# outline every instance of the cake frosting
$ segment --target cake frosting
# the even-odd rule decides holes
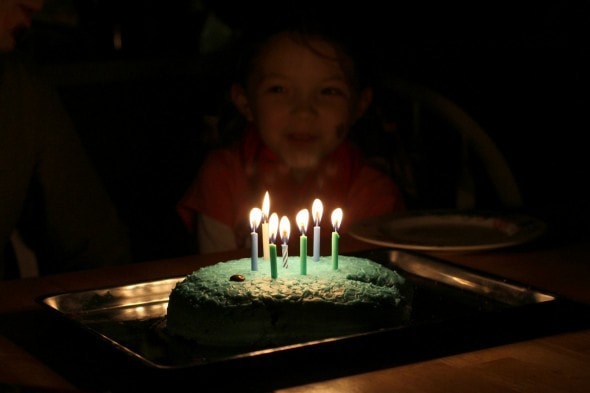
[[[299,257],[288,257],[289,268],[278,267],[278,275],[276,279],[271,278],[269,261],[259,260],[259,270],[253,272],[248,258],[223,262],[202,268],[190,274],[175,286],[170,295],[167,313],[166,329],[170,333],[205,345],[244,346],[277,345],[352,334],[398,324],[407,318],[409,306],[408,293],[404,278],[393,270],[367,259],[349,256],[339,256],[338,270],[332,269],[331,257],[322,257],[319,262],[311,261],[307,262],[307,275],[300,275]]]

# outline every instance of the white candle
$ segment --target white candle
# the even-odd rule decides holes
[[[270,203],[269,194],[267,190],[264,197],[262,207],[262,233],[263,255],[263,259],[269,260],[269,223]]]
[[[313,256],[313,260],[317,262],[320,258],[320,238],[321,234],[320,229],[320,222],[322,217],[323,211],[323,205],[320,199],[314,199],[312,206],[312,219],[314,222],[314,233]]]
[[[332,258],[333,270],[338,270],[339,235],[338,231],[341,225],[343,213],[341,208],[336,208],[332,213],[331,217],[332,225],[334,230],[332,234]]]
[[[280,235],[282,242],[282,250],[283,268],[288,268],[288,242],[290,234],[290,222],[287,216],[282,216],[279,225],[279,229]]]
[[[306,233],[309,220],[309,211],[306,209],[302,209],[304,210],[299,211],[296,217],[296,222],[301,234],[300,237],[300,275],[307,275],[307,238]]]
[[[257,208],[253,208],[250,213],[251,238],[251,270],[255,271],[258,270],[258,262],[257,264],[258,256],[258,238],[257,229],[260,224],[262,213],[261,209]]]

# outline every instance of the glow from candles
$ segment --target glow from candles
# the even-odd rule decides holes
[[[332,236],[332,262],[334,270],[338,270],[338,250],[339,236],[338,231],[341,225],[342,220],[343,216],[343,212],[341,208],[336,208],[332,213],[331,217],[332,225],[334,229]]]
[[[301,234],[300,237],[300,271],[301,275],[307,275],[307,238],[306,233],[309,220],[309,211],[306,209],[302,209],[304,210],[299,211],[296,217],[296,222]]]
[[[251,238],[251,270],[254,271],[258,270],[258,238],[257,229],[260,223],[262,217],[262,213],[261,209],[257,208],[253,208],[250,213]]]
[[[263,255],[263,259],[269,260],[269,223],[268,223],[270,211],[270,203],[269,194],[267,190],[263,199],[262,210],[262,216],[261,220],[262,224],[262,233]]]
[[[314,199],[312,206],[312,217],[314,224],[314,233],[313,256],[313,260],[317,262],[320,258],[320,222],[322,217],[323,211],[323,205],[320,199]]]
[[[290,234],[290,222],[287,216],[282,216],[280,220],[279,227],[279,231],[282,242],[282,252],[283,268],[288,268],[288,242]]]
[[[270,258],[271,278],[276,279],[278,275],[277,266],[277,258],[275,241],[279,227],[279,219],[277,213],[272,213],[269,219],[269,231],[270,235],[269,242],[269,254]]]

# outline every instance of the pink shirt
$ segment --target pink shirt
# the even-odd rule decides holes
[[[350,225],[358,220],[405,209],[400,191],[390,177],[365,163],[360,151],[348,142],[341,144],[325,161],[318,170],[310,174],[300,183],[292,179],[288,169],[281,164],[279,158],[264,145],[254,130],[248,130],[241,145],[232,148],[216,150],[209,155],[201,167],[198,175],[177,206],[179,214],[188,229],[194,231],[197,214],[204,214],[225,224],[234,230],[238,247],[245,246],[250,233],[249,214],[252,207],[262,207],[264,194],[268,190],[270,197],[270,211],[282,216],[286,215],[292,223],[292,233],[299,233],[296,227],[295,218],[298,211],[305,208],[310,211],[314,199],[318,198],[323,202],[324,212],[321,225],[330,229],[322,233],[326,236],[331,230],[330,213],[339,206],[344,211],[342,227],[339,232],[344,234]],[[308,230],[314,225],[310,220]]]

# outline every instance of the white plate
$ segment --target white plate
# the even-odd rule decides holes
[[[427,251],[439,251],[466,252],[490,250],[523,244],[531,241],[545,232],[546,224],[535,218],[522,215],[499,215],[483,213],[463,213],[455,211],[436,211],[434,212],[413,212],[379,217],[363,221],[352,225],[349,232],[351,236],[370,243],[392,248]]]

